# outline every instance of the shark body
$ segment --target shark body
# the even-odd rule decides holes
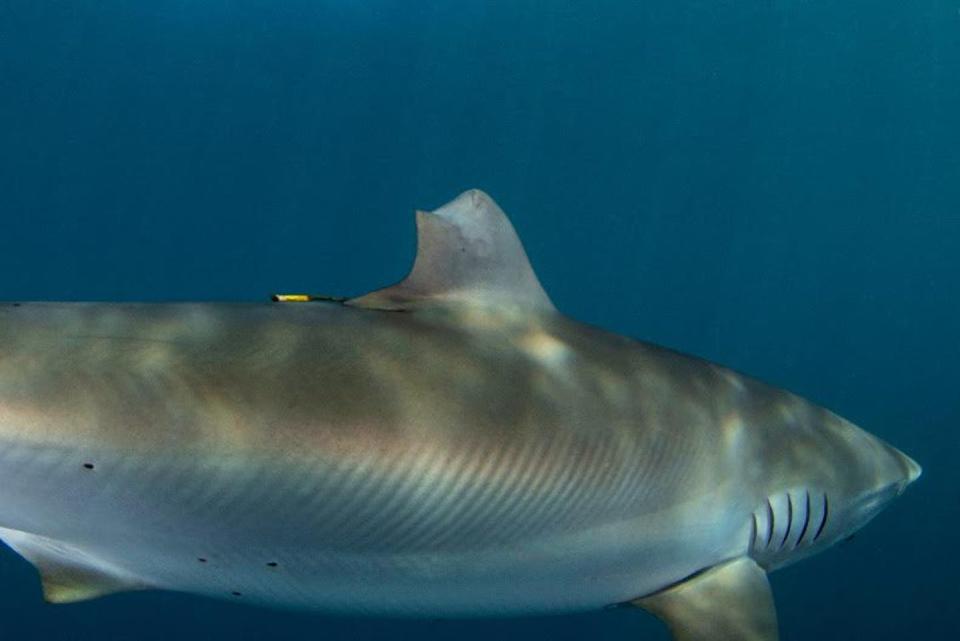
[[[349,301],[259,305],[25,303],[0,305],[0,538],[39,568],[47,600],[64,603],[132,589],[166,589],[293,608],[422,616],[542,613],[593,609],[632,601],[665,619],[676,639],[776,639],[776,621],[765,572],[821,550],[858,529],[921,473],[918,465],[902,453],[821,407],[708,362],[583,325],[558,313],[546,297],[507,218],[486,195],[472,190],[434,213],[418,213],[419,251],[411,275],[397,285]]]

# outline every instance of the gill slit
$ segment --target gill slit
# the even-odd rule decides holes
[[[823,493],[823,513],[821,521],[815,534],[812,540],[815,542],[821,535],[824,529],[828,519],[829,511],[829,503],[827,493]]]
[[[805,501],[805,516],[802,528],[796,543],[794,547],[798,547],[802,542],[807,531],[810,521],[810,517],[811,503],[809,491],[805,491],[806,496]]]
[[[787,522],[784,534],[780,543],[780,549],[783,549],[791,532],[793,517],[793,507],[791,494],[788,491],[786,495],[788,504]]]
[[[768,513],[768,524],[766,542],[766,546],[769,546],[772,540],[773,533],[774,529],[774,513],[772,505],[768,496],[766,500],[766,504]]]

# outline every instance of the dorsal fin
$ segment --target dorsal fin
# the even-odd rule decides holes
[[[541,286],[530,264],[521,242],[506,215],[488,195],[479,190],[469,190],[434,212],[417,211],[418,250],[412,270],[400,283],[347,301],[347,305],[384,310],[408,310],[436,304],[512,306],[538,310],[551,310],[555,308]]]

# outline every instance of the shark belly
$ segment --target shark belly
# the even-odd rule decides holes
[[[536,527],[534,517],[546,511],[543,503],[522,504],[524,499],[494,487],[485,506],[482,494],[436,492],[435,497],[425,496],[419,471],[407,481],[390,479],[394,492],[371,476],[343,476],[344,470],[320,471],[299,461],[274,461],[269,465],[245,459],[193,468],[175,460],[138,459],[135,455],[89,450],[78,458],[98,461],[92,471],[77,463],[79,452],[63,449],[6,447],[0,461],[5,471],[5,497],[0,503],[0,538],[38,566],[65,564],[92,575],[109,577],[124,589],[160,588],[288,608],[403,615],[470,615],[570,611],[601,608],[654,591],[738,551],[727,529],[719,528],[709,500],[594,526]],[[685,520],[693,535],[679,539],[674,528]],[[731,518],[728,528],[736,531],[743,523]]]

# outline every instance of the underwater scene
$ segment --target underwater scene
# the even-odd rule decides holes
[[[97,3],[6,0],[0,12],[0,641],[300,640],[629,639],[708,641],[955,639],[958,635],[960,482],[960,0],[820,0],[421,0],[107,0]]]

